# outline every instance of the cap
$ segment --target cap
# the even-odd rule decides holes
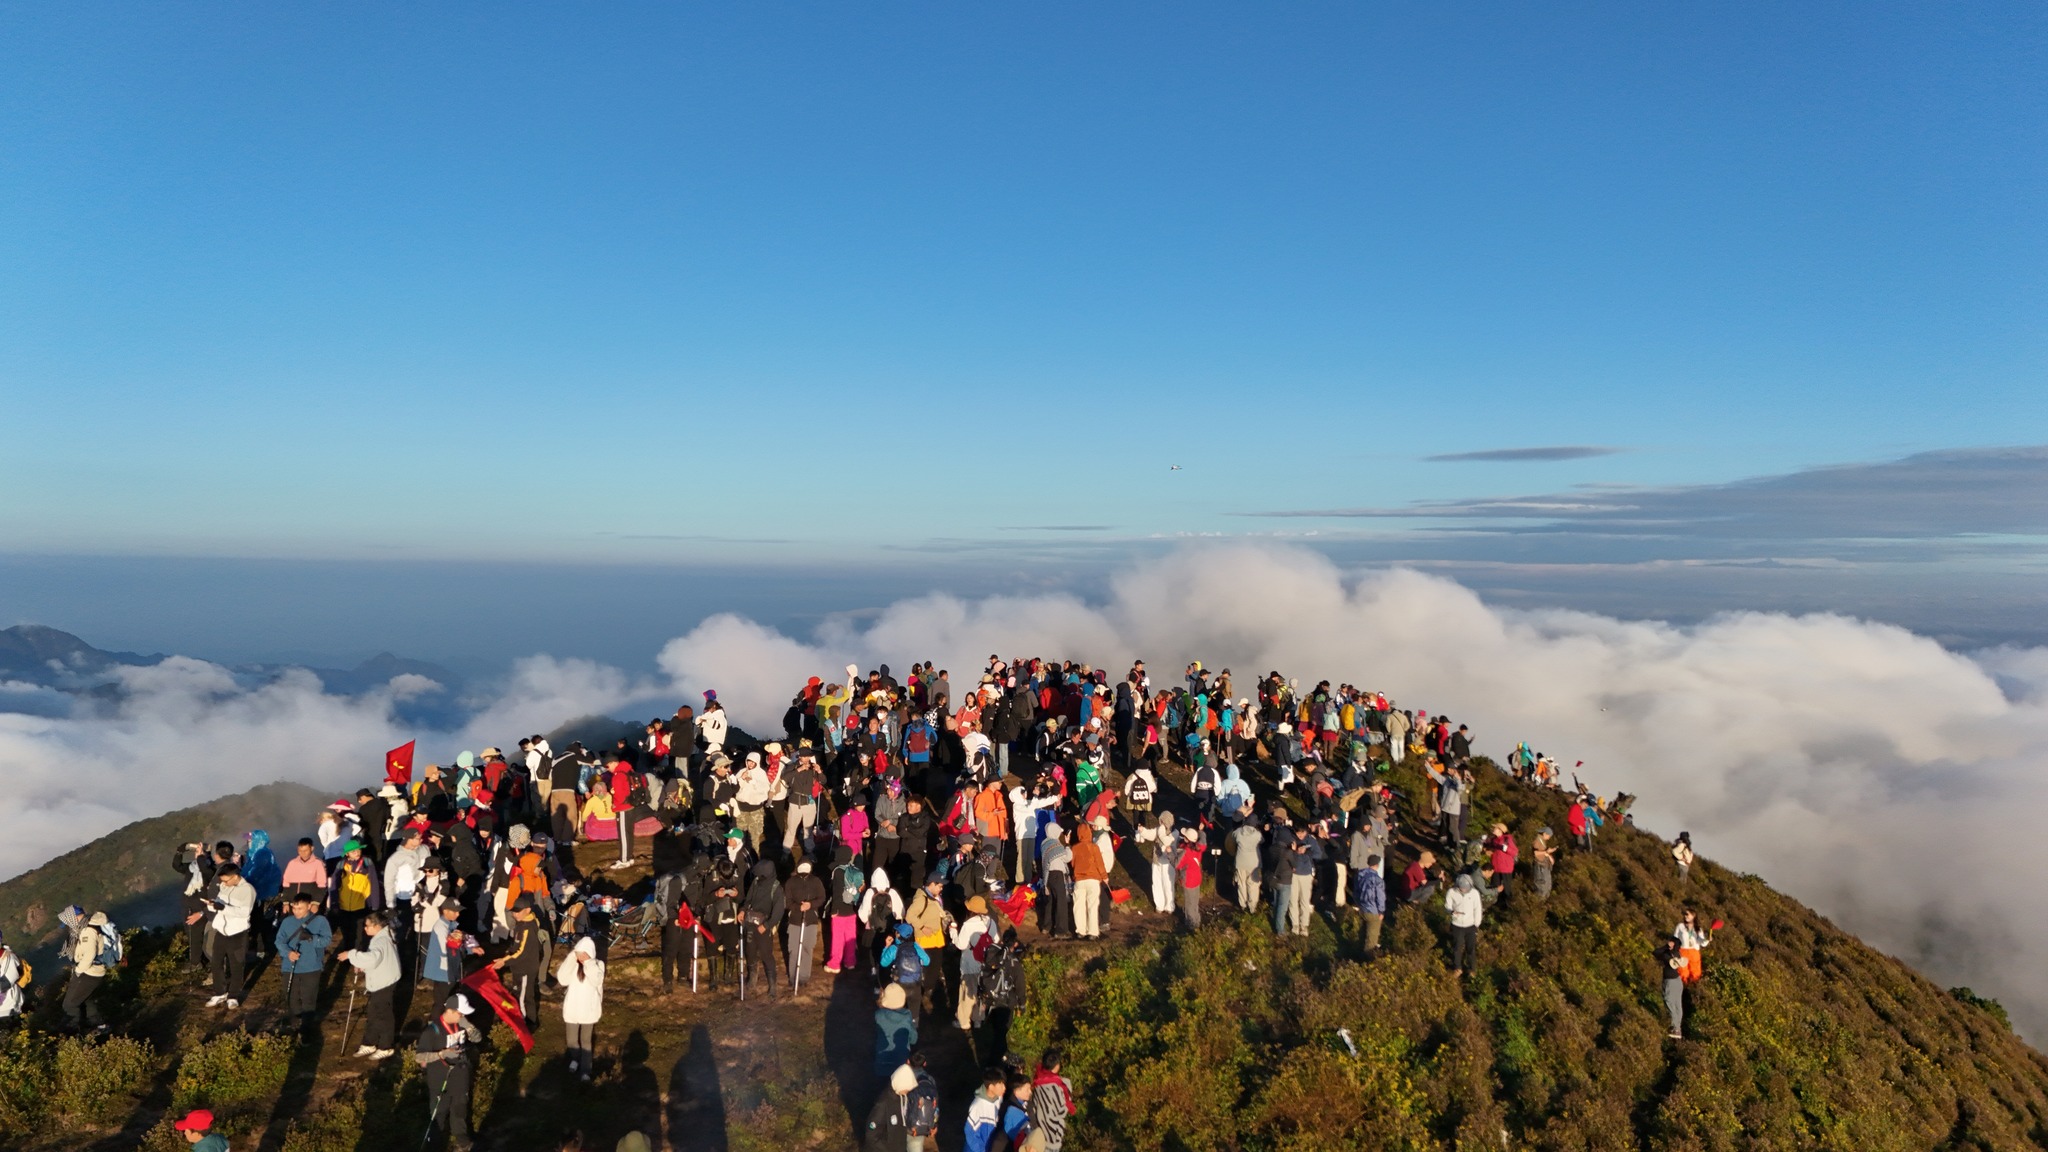
[[[443,1006],[443,1010],[454,1009],[464,1016],[470,1016],[474,1014],[475,1010],[474,1006],[467,997],[460,993],[455,993],[449,997]]]
[[[915,1090],[917,1083],[915,1072],[909,1064],[900,1065],[892,1072],[889,1083],[892,1090],[900,1095],[906,1095]]]
[[[174,1124],[174,1128],[179,1131],[206,1132],[212,1127],[214,1116],[210,1110],[198,1109],[189,1112],[181,1119]]]

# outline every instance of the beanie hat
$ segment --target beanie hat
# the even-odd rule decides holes
[[[900,1065],[892,1072],[889,1083],[892,1090],[901,1095],[907,1095],[916,1088],[917,1082],[915,1071],[907,1064]]]
[[[902,1009],[906,1003],[906,994],[901,984],[890,983],[881,993],[880,1004],[884,1009]]]

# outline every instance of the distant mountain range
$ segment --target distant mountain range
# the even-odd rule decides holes
[[[0,711],[48,711],[48,693],[117,700],[121,692],[116,674],[118,668],[152,666],[169,657],[162,652],[148,655],[99,649],[74,634],[43,625],[17,625],[0,631],[0,683],[12,687],[12,693],[0,693]],[[317,676],[329,693],[355,695],[383,686],[396,676],[410,674],[429,678],[451,692],[460,686],[461,677],[443,666],[380,652],[348,670],[279,663],[251,663],[222,665],[251,686],[272,680],[290,671],[303,669]],[[24,696],[23,689],[42,690],[42,706],[36,706],[35,693]]]

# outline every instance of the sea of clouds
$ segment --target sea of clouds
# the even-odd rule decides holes
[[[739,724],[774,732],[793,691],[806,677],[930,658],[970,683],[990,653],[1081,659],[1120,672],[1136,656],[1169,677],[1190,659],[1233,669],[1240,686],[1268,670],[1383,689],[1405,706],[1443,712],[1473,728],[1479,751],[1500,757],[1519,740],[1573,763],[1598,791],[1638,793],[1638,822],[1667,836],[1687,828],[1703,855],[1763,877],[1940,981],[2000,997],[2027,1035],[2048,1035],[2048,989],[2032,976],[2048,953],[2048,841],[2037,833],[2048,805],[2048,649],[1956,653],[1897,627],[1830,615],[1731,614],[1686,627],[1563,611],[1498,609],[1452,581],[1400,569],[1349,579],[1322,557],[1296,549],[1230,546],[1191,549],[1120,572],[1103,604],[1064,597],[919,598],[895,603],[865,624],[835,623],[799,640],[735,615],[715,615],[659,650],[660,676],[640,679],[595,663],[538,656],[522,660],[458,732],[401,731],[394,706],[433,685],[409,676],[361,697],[328,695],[309,673],[246,689],[217,666],[182,658],[121,673],[127,694],[113,713],[0,716],[0,763],[9,771],[10,801],[0,812],[0,875],[10,875],[133,820],[282,777],[336,788],[377,778],[383,751],[417,735],[423,759],[447,762],[457,749],[501,745],[583,714],[657,715],[714,687]]]

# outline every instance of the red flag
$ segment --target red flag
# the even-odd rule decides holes
[[[694,915],[687,902],[679,901],[675,927],[686,929],[693,929],[707,941],[715,946],[717,942],[716,938]]]
[[[531,1053],[535,1039],[524,1021],[520,1005],[501,981],[496,970],[484,965],[463,979],[461,986],[475,994],[491,1007],[500,1019],[513,1030],[524,1051]]]
[[[412,778],[416,741],[409,741],[403,745],[388,752],[386,756],[386,778],[388,783],[400,785],[409,785]]]

